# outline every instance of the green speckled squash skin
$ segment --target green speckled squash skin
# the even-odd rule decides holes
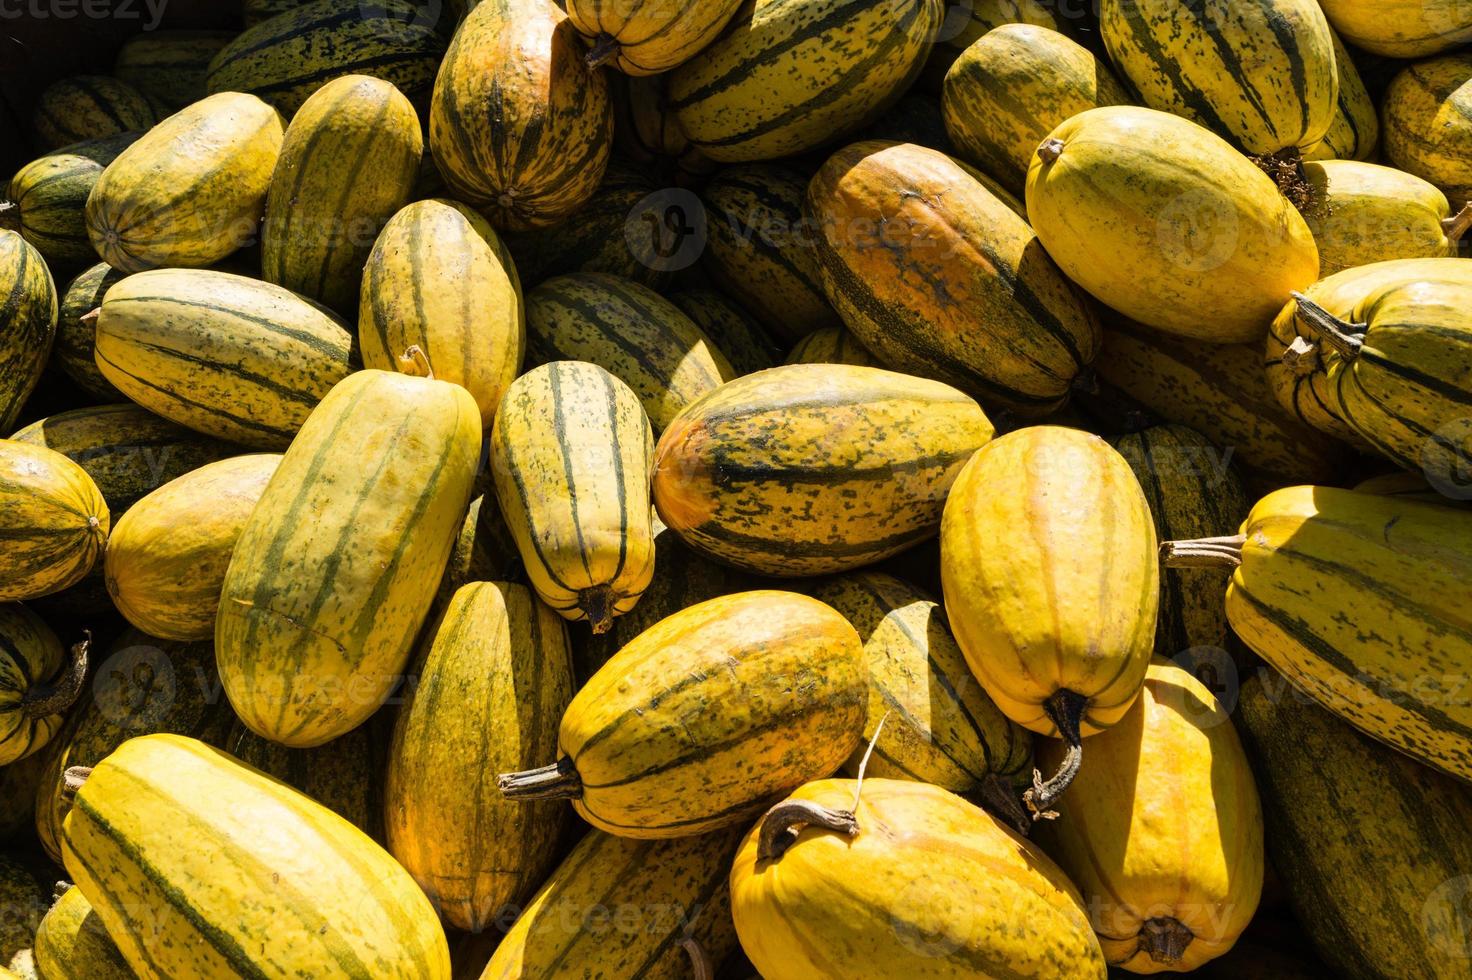
[[[135,131],[80,142],[65,146],[33,161],[20,169],[11,180],[6,197],[16,209],[15,216],[20,234],[37,248],[58,273],[95,261],[97,257],[88,234],[85,218],[85,206],[90,192],[106,166],[141,135]]]
[[[712,289],[693,289],[671,294],[669,299],[684,311],[726,354],[739,377],[781,364],[779,345],[756,319],[725,294]]]
[[[95,358],[96,336],[95,319],[83,319],[89,313],[101,306],[106,292],[126,275],[102,261],[78,273],[60,295],[58,323],[52,357],[54,364],[89,395],[101,402],[120,402],[128,400],[100,371]]]
[[[56,289],[42,254],[15,231],[0,230],[0,432],[10,430],[24,403],[36,386],[51,351],[56,330],[58,307]]]
[[[113,74],[170,109],[180,108],[206,97],[208,68],[212,60],[235,36],[234,31],[168,29],[150,31],[135,35],[122,44],[114,61]]]
[[[74,75],[55,82],[39,95],[32,119],[34,129],[48,147],[54,149],[85,140],[94,140],[148,129],[168,114],[164,107],[124,80],[104,75]]]
[[[1394,165],[1439,187],[1456,210],[1472,199],[1472,127],[1472,53],[1458,52],[1406,66],[1392,81],[1382,103],[1384,150],[1386,158]]]

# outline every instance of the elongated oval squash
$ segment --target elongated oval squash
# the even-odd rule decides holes
[[[789,353],[785,364],[820,363],[844,364],[858,366],[883,367],[878,361],[863,345],[851,331],[844,327],[830,327],[815,331],[798,342]]]
[[[1322,0],[1322,7],[1332,25],[1348,42],[1365,51],[1393,58],[1419,58],[1437,54],[1472,40],[1472,11],[1458,0]]]
[[[742,0],[705,0],[699,3],[636,5],[612,3],[607,0],[570,0],[567,7],[569,17],[580,33],[593,44],[586,60],[593,66],[607,64],[628,75],[639,76],[665,72],[694,57],[715,40],[741,6]]]
[[[413,202],[391,217],[374,243],[363,271],[358,323],[365,367],[397,371],[402,354],[411,346],[418,346],[429,360],[436,377],[465,386],[478,403],[483,427],[489,428],[506,389],[520,372],[525,345],[525,317],[520,280],[510,253],[486,220],[467,206],[444,198]]]
[[[100,556],[110,528],[109,510],[95,483],[80,466],[53,450],[13,440],[0,440],[0,601],[35,598],[63,590],[83,579]]]
[[[653,980],[679,980],[691,976],[691,962],[685,948],[693,939],[710,963],[722,963],[737,946],[726,879],[740,833],[729,831],[673,840],[632,840],[593,830],[583,838],[552,874],[500,941],[480,980],[509,980],[520,977],[555,976],[574,965],[592,974],[613,977],[636,976]],[[618,916],[623,909],[639,910],[635,928],[620,927]]]
[[[503,398],[490,439],[496,497],[524,561],[529,578],[541,599],[568,620],[587,620],[595,633],[608,632],[614,618],[632,609],[652,577],[654,560],[649,493],[653,440],[649,422],[632,389],[600,367],[582,362],[560,361],[538,367],[514,381]]]
[[[85,646],[73,650],[69,661],[57,636],[41,618],[19,603],[0,603],[0,766],[9,765],[43,748],[62,725],[64,714],[80,695],[87,666]]]
[[[874,368],[798,363],[738,378],[688,407],[668,426],[655,451],[654,498],[661,520],[699,552],[749,571],[786,578],[842,571],[872,563],[934,536],[946,493],[968,457],[992,438],[994,426],[973,400],[945,384]]]
[[[1388,260],[1456,256],[1461,237],[1472,227],[1472,202],[1454,219],[1445,195],[1430,183],[1394,168],[1351,160],[1328,160],[1303,164],[1304,175],[1318,203],[1308,219],[1320,256],[1321,274],[1324,278],[1342,270]]]
[[[803,980],[815,977],[862,977],[891,980],[921,976],[940,978],[1063,976],[1103,980],[1107,968],[1078,892],[1048,856],[973,805],[938,787],[916,782],[874,778],[859,785],[847,778],[809,783],[770,811],[744,838],[731,870],[732,911],[742,948],[767,980]]]
[[[1310,160],[1337,159],[1370,160],[1379,148],[1380,133],[1379,110],[1369,93],[1351,55],[1338,35],[1334,34],[1335,67],[1338,80],[1335,112],[1328,129],[1320,140],[1303,151],[1303,158]]]
[[[451,975],[447,942],[432,906],[407,873],[355,826],[289,787],[196,740],[174,735],[149,735],[130,740],[87,773],[65,821],[64,863],[131,967],[144,976],[350,975],[448,980]],[[231,872],[202,878],[197,871],[200,861]],[[189,830],[192,847],[178,847],[180,830]]]
[[[1061,32],[1068,29],[1066,14],[1054,0],[971,0],[971,2],[947,4],[937,37],[921,74],[920,87],[937,94],[943,91],[944,78],[958,57],[979,39],[1000,26],[1012,24],[1029,24]]]
[[[1112,727],[1131,708],[1143,682],[1154,639],[1159,591],[1155,533],[1148,504],[1127,462],[1103,440],[1076,429],[1036,425],[1009,434],[982,448],[963,468],[947,499],[941,529],[941,574],[949,622],[974,674],[1005,715],[1035,732],[1064,739],[1068,747],[1067,763],[1047,785],[1037,776],[1026,798],[1035,819],[1062,794],[1079,765],[1080,739]]]
[[[644,286],[606,274],[584,273],[551,278],[530,292],[527,298],[528,349],[533,361],[544,364],[555,361],[586,361],[600,366],[625,383],[638,396],[655,430],[662,430],[687,406],[736,376],[719,347],[675,305]]]
[[[468,507],[481,445],[479,412],[465,388],[445,382],[371,370],[358,372],[337,384],[312,414],[290,446],[236,542],[224,580],[215,632],[217,660],[225,691],[240,718],[256,733],[291,747],[313,747],[350,731],[373,713],[399,680]]]
[[[384,843],[384,814],[382,777],[385,741],[373,725],[363,725],[344,735],[316,747],[303,749],[289,748],[257,735],[237,720],[220,747],[240,761],[284,782],[346,819],[376,841]]]
[[[741,12],[723,36],[671,75],[672,107],[681,126],[701,153],[718,162],[746,162],[775,159],[809,150],[861,127],[907,89],[917,76],[943,17],[942,0],[809,0],[803,3],[759,0]]]
[[[1092,362],[1098,343],[1098,325],[1091,310],[1052,262],[1009,196],[990,180],[941,153],[913,145],[866,142],[848,146],[831,157],[810,183],[808,201],[826,293],[849,328],[887,366],[952,384],[980,400],[1030,416],[1044,415],[1062,406],[1076,378]]]
[[[411,872],[447,921],[458,928],[478,933],[509,908],[526,900],[554,865],[564,810],[556,802],[526,806],[501,798],[494,785],[495,773],[540,763],[556,751],[557,725],[573,693],[566,625],[524,586],[482,581],[462,587],[451,600],[420,665],[418,684],[408,693],[395,725],[384,789],[388,850]]]
[[[0,230],[0,326],[0,431],[8,431],[19,415],[25,402],[38,383],[53,346],[57,326],[58,304],[55,286],[43,255],[20,235],[12,231]]]
[[[709,289],[694,289],[671,294],[669,299],[718,344],[739,376],[770,368],[781,362],[778,345],[762,325],[737,303],[722,293]]]
[[[254,96],[226,91],[200,101],[159,123],[116,157],[97,180],[88,197],[85,214],[88,233],[99,256],[114,267],[129,273],[162,266],[202,267],[222,259],[254,237],[283,138],[283,123],[276,111]]]
[[[238,456],[211,463],[175,479],[146,496],[117,522],[109,538],[105,567],[108,592],[117,608],[132,625],[156,637],[179,640],[206,640],[213,636],[221,588],[234,544],[282,457],[272,454]]]
[[[1392,80],[1382,103],[1385,155],[1394,165],[1439,187],[1457,209],[1472,200],[1472,168],[1467,164],[1472,155],[1472,53],[1456,53],[1407,66]]]
[[[266,449],[284,449],[326,392],[352,371],[352,337],[343,322],[328,311],[274,284],[211,270],[168,269],[130,276],[110,288],[96,320],[96,359],[103,376],[140,405],[194,430],[246,445]]]
[[[477,5],[459,28],[436,78],[429,120],[429,133],[435,160],[454,195],[480,207],[497,228],[521,229],[546,227],[574,213],[596,190],[607,165],[612,140],[613,118],[606,76],[584,64],[584,49],[572,21],[550,0],[488,0]]]
[[[49,150],[86,140],[96,140],[121,134],[148,130],[167,114],[160,105],[126,81],[105,75],[77,75],[64,78],[48,86],[37,99],[32,119],[34,129]]]
[[[1027,215],[1048,253],[1071,279],[1117,311],[1148,326],[1187,337],[1223,343],[1260,341],[1268,322],[1292,290],[1306,287],[1318,278],[1318,253],[1304,220],[1267,176],[1218,136],[1178,116],[1143,108],[1118,106],[1087,110],[1057,127],[1040,148],[1027,177]]]
[[[101,402],[109,403],[127,401],[126,397],[102,374],[95,360],[95,318],[86,316],[101,305],[106,291],[125,276],[104,262],[99,262],[80,272],[59,294],[59,311],[57,329],[50,362],[89,395]]]
[[[391,83],[365,75],[347,75],[324,84],[304,102],[287,127],[266,200],[261,242],[262,278],[341,311],[350,312],[358,298],[364,263],[380,229],[409,199],[422,154],[420,126],[412,104]]]
[[[92,262],[97,257],[86,228],[85,205],[90,192],[106,166],[141,135],[135,131],[67,145],[20,168],[10,182],[5,198],[11,209],[0,209],[0,220],[6,220],[51,263],[61,268]]]
[[[1035,149],[1054,128],[1075,114],[1098,106],[1128,104],[1133,100],[1109,69],[1085,48],[1058,31],[1029,24],[1006,24],[989,32],[962,52],[945,75],[942,104],[946,130],[964,160],[985,172],[1014,194],[1022,195]]]
[[[171,29],[147,31],[134,35],[123,42],[114,59],[112,74],[170,109],[178,109],[206,97],[208,68],[212,60],[235,35],[232,31]]]
[[[60,980],[132,980],[136,975],[123,958],[81,890],[73,886],[68,888],[56,901],[42,919],[35,938],[34,957],[40,976]]]
[[[1253,775],[1226,708],[1188,671],[1160,657],[1150,663],[1140,698],[1115,727],[1089,740],[1090,763],[1072,784],[1068,819],[1049,823],[1040,830],[1040,843],[1068,874],[1095,913],[1093,925],[1109,964],[1137,973],[1192,970],[1228,951],[1257,911],[1264,869],[1262,812]],[[1048,765],[1062,761],[1057,743],[1043,743],[1039,757]]]
[[[772,796],[833,772],[857,746],[868,701],[862,646],[854,629],[837,611],[811,598],[787,592],[753,591],[709,600],[676,613],[640,635],[605,664],[574,697],[561,721],[558,742],[560,757],[554,764],[500,777],[501,791],[511,799],[571,798],[577,813],[599,830],[635,838],[683,837],[744,823],[762,810]]]

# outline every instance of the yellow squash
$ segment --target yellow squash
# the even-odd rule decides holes
[[[1075,429],[1038,425],[1012,432],[981,449],[962,470],[946,502],[941,531],[941,574],[948,618],[973,673],[1006,716],[1036,732],[1066,741],[1067,762],[1046,785],[1037,774],[1026,798],[1035,819],[1055,802],[1078,770],[1082,738],[1110,728],[1124,716],[1139,694],[1154,642],[1159,586],[1155,531],[1147,501],[1127,462],[1101,439]]]
[[[1382,104],[1385,155],[1392,164],[1439,187],[1456,210],[1472,201],[1472,171],[1467,162],[1472,155],[1472,52],[1449,54],[1405,67],[1391,82]]]
[[[1119,313],[1164,332],[1221,343],[1257,341],[1292,290],[1305,288],[1318,278],[1319,258],[1308,226],[1270,178],[1218,136],[1182,118],[1150,109],[1117,106],[1088,110],[1060,125],[1038,149],[1027,180],[1027,214],[1044,247],[1067,276]]]
[[[704,157],[691,143],[670,109],[669,74],[653,76],[618,76],[610,79],[615,110],[615,149],[644,172],[663,179],[668,173],[678,187],[718,170],[718,165]]]
[[[1456,493],[1452,496],[1446,496],[1436,490],[1423,472],[1415,471],[1396,471],[1363,480],[1351,488],[1359,492],[1446,505],[1465,504],[1472,499],[1472,495],[1465,492]]]
[[[85,641],[72,649],[68,657],[55,633],[40,617],[19,603],[0,603],[0,766],[8,766],[45,747],[63,723],[64,715],[81,695],[87,670],[87,645]]]
[[[130,980],[136,977],[109,936],[100,918],[80,890],[73,886],[63,893],[43,918],[35,938],[34,957],[39,974],[49,980]]]
[[[1336,31],[1357,48],[1390,58],[1420,58],[1436,54],[1472,40],[1472,11],[1460,0],[1320,0],[1324,11]]]
[[[1394,168],[1351,160],[1328,160],[1303,164],[1304,174],[1316,197],[1308,218],[1319,251],[1322,276],[1327,277],[1342,270],[1388,260],[1427,257],[1456,256],[1460,240],[1472,226],[1472,203],[1462,207],[1460,213],[1453,217],[1446,196],[1432,184]]]
[[[35,598],[63,590],[84,578],[100,557],[110,528],[109,510],[95,483],[79,465],[52,449],[11,440],[0,440],[0,601]]]
[[[1264,866],[1262,813],[1253,776],[1227,710],[1189,671],[1158,657],[1151,662],[1140,698],[1119,724],[1089,741],[1090,763],[1072,784],[1068,816],[1041,828],[1040,843],[1068,874],[1094,912],[1094,926],[1108,963],[1134,973],[1186,972],[1227,952],[1254,916],[1261,892]],[[1050,764],[1062,761],[1057,742],[1040,746],[1040,759]]]
[[[609,631],[613,618],[633,608],[652,577],[654,556],[649,495],[652,436],[649,422],[633,390],[603,369],[583,362],[559,361],[529,371],[510,386],[498,412],[489,444],[496,497],[526,566],[528,576],[541,599],[568,620],[587,620],[595,634]]]
[[[283,140],[283,123],[276,111],[253,95],[227,91],[204,99],[157,124],[111,162],[93,187],[85,209],[88,232],[100,258],[126,273],[163,266],[203,267],[215,263],[251,240],[264,210],[267,191]]]
[[[1077,890],[1045,854],[973,805],[938,787],[912,781],[831,779],[809,783],[769,811],[744,838],[730,873],[732,911],[742,948],[766,980],[907,980],[918,977],[959,980],[981,977],[1062,977],[1104,980],[1106,964]]]
[[[56,289],[45,260],[40,252],[16,232],[0,229],[0,388],[0,432],[9,430],[22,411],[24,404],[36,387],[47,364],[57,330],[58,304]]]
[[[386,725],[365,725],[319,746],[306,749],[289,748],[257,735],[232,716],[233,726],[222,742],[216,745],[240,761],[286,783],[350,822],[377,842],[383,843],[383,772]]]
[[[986,34],[1000,26],[1012,24],[1028,24],[1063,32],[1068,29],[1065,13],[1054,0],[973,0],[967,3],[948,4],[934,44],[922,71],[920,86],[929,92],[942,93],[945,75],[960,55]]]
[[[773,796],[835,771],[858,745],[868,697],[862,646],[854,628],[838,612],[814,599],[788,592],[754,591],[708,600],[668,617],[624,647],[579,690],[561,720],[558,761],[540,768],[500,776],[499,784],[506,797],[523,800],[571,798],[579,815],[599,830],[636,839],[684,837],[745,823],[763,810]]]
[[[593,45],[586,58],[591,67],[606,64],[628,75],[639,76],[663,73],[696,56],[717,37],[742,5],[742,0],[702,0],[690,3],[629,4],[612,0],[571,0],[566,5],[569,18],[579,31]]]
[[[223,584],[215,634],[217,660],[226,693],[240,718],[256,733],[293,747],[312,747],[346,733],[368,718],[400,679],[469,504],[481,443],[480,415],[468,391],[450,383],[380,371],[361,371],[340,382],[313,412],[287,452],[237,539]]]
[[[449,949],[434,909],[407,873],[355,826],[289,787],[196,740],[174,735],[148,735],[131,740],[90,770],[72,770],[68,777],[80,783],[66,819],[62,850],[65,867],[101,919],[125,960],[143,978],[234,976],[347,976],[449,980]]]
[[[388,850],[410,871],[450,925],[476,933],[488,928],[507,909],[524,902],[555,862],[564,809],[557,803],[524,805],[502,799],[493,782],[498,772],[536,764],[556,752],[557,722],[567,707],[573,687],[566,625],[522,585],[478,581],[455,592],[419,666],[417,685],[408,690],[394,728],[384,791]]]
[[[374,243],[363,270],[357,329],[366,367],[396,370],[401,355],[411,346],[419,346],[439,379],[463,385],[476,398],[484,428],[489,428],[504,392],[520,371],[525,343],[523,299],[516,267],[501,240],[486,220],[468,206],[442,198],[411,203],[391,218]]]
[[[816,363],[843,364],[855,366],[883,367],[878,361],[846,327],[837,326],[820,329],[805,336],[790,351],[785,363],[790,364]]]
[[[1368,160],[1376,155],[1380,139],[1379,109],[1371,97],[1351,55],[1336,33],[1333,37],[1338,88],[1335,111],[1329,127],[1320,141],[1305,149],[1302,155],[1307,160],[1339,159]]]
[[[132,132],[70,144],[38,158],[16,172],[0,202],[0,227],[17,230],[59,271],[94,262],[97,257],[86,229],[85,206],[91,190],[108,163],[139,137],[140,133]]]
[[[85,140],[99,139],[149,129],[168,113],[161,105],[127,82],[117,78],[104,75],[73,75],[54,82],[43,90],[37,98],[32,116],[33,128],[47,149],[54,149]]]

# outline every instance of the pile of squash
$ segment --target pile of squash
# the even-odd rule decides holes
[[[1103,0],[1096,11],[1050,0],[459,0],[242,0],[235,33],[163,28],[127,41],[110,73],[59,79],[36,100],[28,156],[0,203],[0,796],[0,978],[734,978],[1082,977],[1196,970],[1209,977],[1468,977],[1472,950],[1472,260],[1472,5],[1451,0]]]

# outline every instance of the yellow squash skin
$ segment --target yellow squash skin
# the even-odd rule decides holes
[[[938,35],[922,71],[920,84],[924,89],[938,94],[943,91],[944,78],[958,57],[978,40],[1000,26],[1012,24],[1027,24],[1062,32],[1067,30],[1066,20],[1056,3],[1051,0],[974,0],[969,3],[947,5]]]
[[[1392,80],[1382,103],[1385,156],[1396,166],[1439,187],[1455,209],[1472,201],[1472,125],[1472,52],[1447,55],[1407,66]]]
[[[533,362],[584,361],[598,365],[626,384],[638,396],[654,430],[662,430],[687,406],[736,376],[734,370],[716,344],[674,304],[639,283],[600,273],[580,273],[548,279],[527,296],[528,348]]]
[[[883,367],[878,361],[847,328],[839,326],[825,328],[812,332],[800,340],[789,353],[785,364],[822,363],[874,367]]]
[[[808,825],[776,860],[759,859],[760,824],[745,837],[730,872],[732,910],[741,946],[766,980],[844,980],[855,977],[889,980],[916,978],[1038,977],[1105,978],[1106,965],[1078,892],[1048,856],[979,809],[941,788],[916,782],[870,778],[859,787],[850,779],[822,780],[805,785],[788,799],[853,813],[858,828],[854,837]]]
[[[194,430],[259,449],[278,450],[286,448],[318,402],[353,369],[352,336],[344,323],[328,311],[278,286],[241,276],[208,270],[166,269],[127,277],[109,289],[96,322],[96,361],[104,377],[141,406]]]
[[[856,631],[841,614],[814,599],[788,592],[752,591],[708,600],[666,618],[620,650],[576,694],[561,721],[557,764],[501,779],[508,796],[527,781],[553,782],[557,795],[571,797],[580,816],[597,828],[621,836],[651,839],[686,837],[748,822],[779,795],[835,771],[858,745],[868,698],[862,646]]]
[[[1421,58],[1436,54],[1472,40],[1472,10],[1458,0],[1322,0],[1323,10],[1336,31],[1349,43],[1365,51],[1393,58]]]
[[[58,303],[56,289],[45,260],[40,252],[16,232],[0,229],[0,432],[9,431],[39,381],[53,347],[58,317]]]
[[[944,82],[942,106],[946,130],[962,157],[1018,196],[1024,192],[1027,172],[1039,143],[1057,126],[1078,112],[1105,105],[1129,104],[1132,99],[1107,66],[1086,49],[1058,31],[1029,24],[1007,24],[994,29],[963,51],[948,71]]]
[[[871,776],[931,783],[959,793],[978,792],[991,776],[1021,787],[1029,782],[1032,769],[1032,735],[1005,717],[977,683],[945,622],[943,608],[922,591],[888,574],[865,571],[832,578],[814,586],[810,594],[845,616],[858,632],[863,645],[869,685],[868,713],[861,743],[843,766],[846,773],[856,775],[872,743],[866,772]]]
[[[110,528],[109,510],[97,486],[80,466],[53,450],[12,440],[0,440],[0,602],[40,597],[60,591],[82,580],[100,557]]]
[[[1010,196],[991,181],[940,152],[914,145],[868,141],[846,146],[826,162],[809,185],[808,202],[826,293],[850,330],[887,366],[954,385],[989,406],[998,405],[1028,417],[1044,415],[1062,406],[1080,372],[1093,361],[1100,331],[1092,310],[1049,259]]]
[[[1338,35],[1333,34],[1335,65],[1338,81],[1335,111],[1328,129],[1318,142],[1304,149],[1302,156],[1309,160],[1337,159],[1370,160],[1379,148],[1380,133],[1379,111],[1356,67],[1353,58]]]
[[[238,538],[224,580],[215,632],[217,660],[226,693],[242,720],[256,733],[292,747],[313,747],[348,732],[370,716],[400,678],[469,504],[481,443],[480,415],[469,393],[455,384],[379,371],[361,371],[340,382],[312,414],[288,450]]]
[[[1065,274],[1110,307],[1146,325],[1173,334],[1221,343],[1257,341],[1292,290],[1305,288],[1318,278],[1319,257],[1307,224],[1266,175],[1218,136],[1184,119],[1151,109],[1117,106],[1084,111],[1055,129],[1032,163],[1027,182],[1027,215],[1043,244]]]
[[[234,725],[222,743],[217,746],[244,763],[291,786],[350,822],[380,844],[384,840],[382,778],[387,733],[383,726],[364,725],[343,736],[308,750],[288,748],[257,735],[232,716]]]
[[[864,124],[907,88],[920,70],[944,15],[942,0],[809,0],[803,3],[757,0],[738,15],[730,29],[696,58],[672,72],[671,80],[672,110],[691,141],[707,158],[726,163],[770,160],[813,149]]]
[[[737,946],[726,882],[728,868],[740,836],[735,830],[664,841],[632,840],[593,830],[584,836],[523,911],[499,943],[480,980],[528,980],[532,978],[637,977],[647,980],[687,980],[692,974],[691,961],[683,945],[687,934],[699,943],[712,963],[722,963]],[[638,910],[637,924],[631,929],[620,910]]]
[[[1009,718],[1040,734],[1057,736],[1058,728],[1044,706],[1058,691],[1070,691],[1087,701],[1080,732],[1085,736],[1110,728],[1130,709],[1143,682],[1154,639],[1159,588],[1155,530],[1146,499],[1127,462],[1102,439],[1075,429],[1036,425],[1010,433],[982,448],[961,471],[946,503],[941,530],[941,573],[948,619],[969,665],[987,692]]]
[[[454,195],[481,208],[495,227],[517,230],[546,227],[574,213],[596,191],[606,168],[612,140],[613,116],[606,75],[584,64],[586,50],[571,20],[550,0],[484,0],[472,10],[455,35],[436,79],[429,120],[430,139],[436,163]]]
[[[1332,33],[1317,0],[1213,0],[1185,5],[1169,0],[1104,0],[1100,9],[1100,32],[1112,61],[1151,107],[1186,117],[1231,142],[1247,154],[1295,153],[1318,142],[1329,128],[1336,106],[1337,79]]]
[[[1227,952],[1257,912],[1264,869],[1262,812],[1252,772],[1227,710],[1189,671],[1158,657],[1151,662],[1140,698],[1118,724],[1089,741],[1089,761],[1070,788],[1068,814],[1040,828],[1040,843],[1076,884],[1093,913],[1095,928],[1108,963],[1134,973],[1187,972]],[[1058,742],[1040,745],[1040,761],[1056,767],[1063,754]]]
[[[1446,196],[1432,184],[1394,168],[1351,160],[1328,160],[1303,164],[1304,177],[1315,192],[1317,203],[1308,221],[1318,247],[1322,277],[1352,268],[1388,260],[1456,256],[1460,236],[1466,229],[1447,224],[1451,211]],[[1472,210],[1467,210],[1467,224],[1472,227]]]
[[[795,364],[743,376],[692,404],[668,426],[655,451],[653,497],[661,520],[698,552],[744,570],[783,578],[842,572],[878,561],[933,536],[947,492],[966,459],[993,437],[993,425],[973,400],[946,384],[874,368],[823,364]]]
[[[633,390],[603,369],[583,362],[559,361],[529,371],[510,386],[498,412],[490,440],[495,493],[538,596],[567,620],[588,620],[596,634],[610,629],[613,618],[634,608],[654,572],[652,513],[649,503],[650,467],[653,439],[649,421]]]
[[[136,975],[126,962],[80,889],[71,886],[55,903],[42,919],[35,938],[34,957],[39,974],[51,980],[132,980]]]
[[[13,227],[59,270],[93,262],[97,259],[86,228],[85,209],[87,197],[105,167],[142,134],[125,133],[113,136],[83,141],[60,148],[27,164],[12,176],[5,198],[15,210],[0,213],[0,227]]]
[[[423,149],[419,121],[411,104],[391,83],[364,75],[348,75],[325,84],[304,102],[287,127],[267,196],[261,242],[262,278],[341,311],[350,312],[358,297],[364,262],[381,227],[409,200]]]
[[[65,821],[63,863],[128,962],[141,978],[336,976],[446,980],[451,976],[448,946],[434,909],[406,872],[355,826],[284,784],[196,740],[174,735],[149,735],[130,740],[90,771]],[[187,833],[192,846],[179,847],[180,833]]]
[[[740,305],[725,294],[712,289],[693,289],[669,295],[670,300],[718,344],[740,377],[782,364],[778,345],[759,322]]]
[[[213,635],[221,588],[234,544],[281,459],[280,455],[264,454],[235,457],[208,464],[168,483],[148,495],[119,519],[109,538],[104,566],[108,592],[117,608],[132,625],[156,637],[185,641],[210,639]]]
[[[47,149],[55,149],[84,140],[100,139],[124,133],[147,130],[166,115],[161,106],[126,81],[105,75],[76,75],[54,82],[39,94],[32,118],[33,127]]]
[[[377,237],[363,269],[358,334],[366,367],[397,371],[402,355],[412,346],[421,347],[437,378],[462,385],[476,398],[484,428],[489,428],[504,392],[520,371],[525,347],[525,318],[521,285],[510,253],[486,220],[468,206],[444,198],[413,202],[393,216]]]
[[[63,714],[37,714],[27,710],[27,700],[45,696],[58,680],[66,660],[66,653],[55,633],[41,618],[19,603],[2,603],[0,607],[0,766],[7,766],[27,757],[47,745],[63,721]]]
[[[1401,499],[1445,505],[1465,505],[1470,502],[1460,494],[1454,499],[1437,492],[1423,472],[1395,471],[1361,481],[1352,488],[1356,491]]]
[[[502,799],[493,785],[496,773],[538,764],[555,752],[558,722],[572,696],[572,671],[565,624],[521,585],[481,581],[464,586],[452,598],[420,666],[418,686],[410,688],[395,724],[384,791],[388,850],[412,873],[448,922],[457,928],[479,933],[515,904],[523,902],[553,867],[565,810],[556,802],[525,804]]]
[[[607,64],[625,74],[635,76],[652,75],[667,71],[696,56],[716,38],[742,5],[742,0],[704,0],[694,3],[660,4],[629,4],[620,0],[571,0],[566,5],[569,18],[579,31],[593,46],[588,56],[589,64]]]
[[[157,30],[134,35],[123,42],[114,60],[113,74],[173,110],[205,98],[208,67],[214,56],[236,36],[232,31],[204,30]]]
[[[92,188],[86,207],[86,223],[93,245],[102,259],[126,273],[158,267],[203,267],[222,259],[251,239],[264,210],[267,191],[282,144],[284,123],[275,110],[252,95],[228,91],[201,100],[157,124],[110,163]]]

